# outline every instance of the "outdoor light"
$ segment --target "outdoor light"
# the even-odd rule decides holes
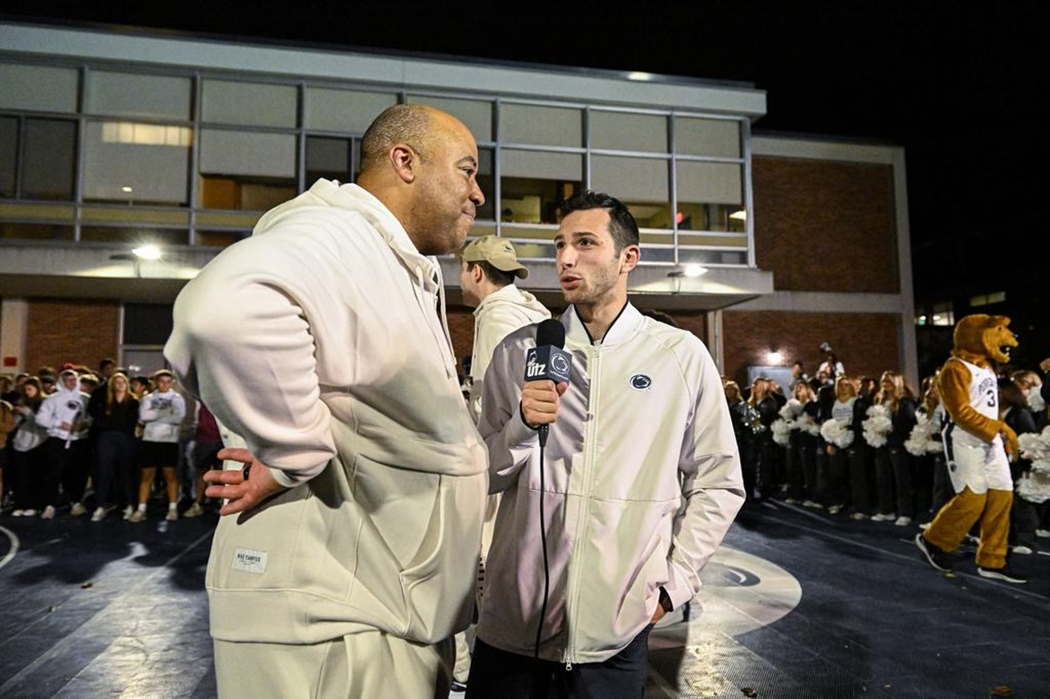
[[[153,261],[160,259],[162,255],[162,251],[157,245],[148,244],[136,248],[132,250],[133,254],[137,257],[141,259]]]
[[[134,189],[130,186],[124,186],[121,188],[124,193],[132,193]]]
[[[745,210],[741,209],[730,214],[729,218],[739,220],[746,220],[747,215]]]
[[[675,278],[679,278],[683,277],[690,278],[695,278],[701,276],[709,270],[703,266],[693,264],[695,265],[687,265],[683,268],[674,270],[668,274],[668,277]]]
[[[780,365],[782,360],[782,352],[775,350],[773,350],[768,353],[768,363],[771,365]]]

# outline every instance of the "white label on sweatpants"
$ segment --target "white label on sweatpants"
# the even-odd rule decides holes
[[[235,552],[235,556],[233,562],[233,569],[244,572],[251,573],[260,574],[264,573],[266,569],[268,552],[237,548]]]

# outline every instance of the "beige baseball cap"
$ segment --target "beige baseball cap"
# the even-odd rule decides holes
[[[515,248],[511,242],[503,238],[491,235],[476,239],[464,247],[459,257],[466,262],[487,262],[497,269],[504,272],[513,273],[519,278],[524,279],[528,277],[529,271],[517,260]]]

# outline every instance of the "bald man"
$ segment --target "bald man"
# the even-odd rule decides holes
[[[475,140],[465,125],[447,113],[421,105],[397,105],[379,115],[362,139],[362,170],[356,185],[320,180],[305,193],[263,215],[250,238],[227,249],[186,286],[175,304],[175,326],[164,352],[182,381],[209,407],[226,431],[223,442],[245,445],[219,455],[246,465],[208,473],[208,496],[226,498],[206,574],[220,696],[341,697],[437,697],[448,693],[453,634],[468,625],[488,480],[486,451],[462,398],[446,320],[439,263],[430,256],[459,250],[484,198],[476,180],[479,159]]]

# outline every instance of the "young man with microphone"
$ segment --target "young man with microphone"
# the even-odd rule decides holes
[[[503,492],[487,566],[485,594],[467,697],[545,697],[552,684],[571,697],[637,697],[643,694],[648,668],[647,638],[652,625],[667,612],[689,601],[700,588],[699,572],[719,545],[744,500],[740,461],[719,374],[703,343],[693,335],[643,316],[627,299],[628,276],[640,258],[638,226],[623,203],[607,195],[584,191],[567,201],[555,241],[559,282],[569,307],[561,318],[569,364],[568,380],[554,380],[548,372],[558,352],[537,342],[556,345],[561,338],[538,337],[536,325],[512,333],[497,347],[487,372],[479,428],[489,448],[492,492]]]

